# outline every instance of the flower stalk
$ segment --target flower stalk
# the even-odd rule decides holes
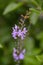
[[[20,26],[17,26],[15,23],[15,26],[11,29],[13,29],[12,36],[14,39],[18,39],[17,48],[13,48],[13,57],[15,61],[16,63],[17,61],[17,65],[19,65],[21,60],[25,59],[24,58],[24,57],[26,50],[24,47],[23,39],[24,40],[26,36],[27,31],[28,32],[25,26],[25,20],[30,17],[28,16],[27,12],[25,16],[21,15],[21,18],[19,22]]]

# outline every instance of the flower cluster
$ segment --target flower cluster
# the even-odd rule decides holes
[[[19,61],[24,59],[24,55],[26,50],[25,51],[23,41],[26,36],[27,31],[28,32],[25,26],[25,21],[28,17],[27,12],[25,16],[21,15],[21,17],[19,21],[19,25],[21,26],[17,26],[15,23],[15,26],[11,29],[13,29],[12,33],[12,37],[15,39],[17,39],[18,37],[17,43],[18,41],[17,45],[13,50],[13,57],[16,62],[17,60],[17,65],[21,64],[19,63],[21,62]],[[21,39],[21,40],[20,41],[20,39]]]
[[[25,49],[23,49],[19,54],[18,51],[16,48],[14,48],[13,53],[13,59],[14,57],[15,61],[22,60],[24,59]]]
[[[19,27],[20,26],[15,25],[15,27],[13,27],[12,37],[13,35],[14,39],[18,39],[16,38],[19,37],[23,40],[25,37],[25,35],[27,31],[25,27],[24,27],[22,31]]]

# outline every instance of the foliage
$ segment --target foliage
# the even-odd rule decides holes
[[[21,62],[22,65],[43,65],[43,0],[0,0],[0,65],[13,65],[17,64],[15,63],[12,55],[13,49],[13,48],[15,45],[15,41],[12,37],[11,32],[12,34],[12,26],[13,28],[14,24],[18,24],[19,21],[18,20],[21,14],[25,15],[26,11],[28,10],[30,12],[29,17],[29,19],[25,21],[25,23],[28,29],[29,29],[29,33],[28,37],[26,37],[25,41],[24,39],[24,43],[26,50],[26,52],[24,60],[22,61]],[[31,23],[30,29],[29,27],[29,23]]]

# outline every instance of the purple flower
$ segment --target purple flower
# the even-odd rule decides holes
[[[18,37],[21,37],[22,33],[22,32],[19,28],[18,33]]]
[[[17,52],[18,50],[14,48],[13,53],[13,59],[14,57],[15,61],[22,60],[24,59],[25,49],[24,49],[18,54]]]
[[[23,28],[22,32],[21,33],[21,39],[23,40],[24,39],[27,32],[26,28]]]
[[[17,53],[17,51],[14,47],[13,52],[13,57],[15,60],[16,61],[19,59]]]
[[[27,33],[27,31],[25,27],[22,32],[25,34]]]
[[[15,27],[11,28],[13,29],[12,35],[14,39],[17,39],[18,31],[19,28],[16,24]]]
[[[23,49],[19,56],[19,59],[22,60],[24,59],[25,49]]]
[[[24,55],[21,53],[20,52],[19,59],[22,60],[24,59]]]
[[[27,32],[26,28],[24,27],[22,31],[19,27],[20,26],[15,25],[15,27],[13,27],[12,37],[13,35],[14,39],[18,39],[16,38],[19,37],[23,40],[24,39]]]

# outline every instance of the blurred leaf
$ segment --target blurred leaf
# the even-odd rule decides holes
[[[32,8],[29,9],[32,11],[32,12],[30,16],[30,24],[31,22],[34,26],[38,20],[39,14],[40,14],[39,11],[36,10]]]
[[[40,49],[36,48],[37,49],[33,48],[35,49],[31,52],[32,55],[36,55],[40,53],[42,51]]]
[[[1,42],[2,43],[6,41],[10,40],[10,35],[4,35],[1,39],[0,43]]]
[[[5,55],[2,59],[2,64],[4,65],[8,65],[8,64],[10,60],[9,61],[10,58],[6,56]]]
[[[10,12],[22,6],[24,4],[22,3],[17,3],[19,4],[15,3],[10,3],[5,9],[3,13],[3,15],[5,15]]]
[[[42,54],[40,55],[39,56],[39,57],[42,63],[43,61],[43,54]]]
[[[37,34],[36,38],[40,40],[43,40],[43,32],[41,32]]]
[[[29,10],[32,12],[36,12],[34,13],[40,14],[40,11],[33,8],[29,8]]]
[[[27,50],[28,51],[29,51],[33,50],[34,46],[34,40],[32,38],[28,38],[28,36],[24,41],[25,46]]]
[[[24,61],[25,65],[40,65],[40,62],[34,57],[36,56],[31,55],[29,56],[25,56],[25,57]]]
[[[3,48],[2,44],[0,44],[0,48]]]
[[[3,26],[0,30],[0,43],[3,43],[9,40],[10,40],[10,36],[11,38],[9,29],[6,25],[4,28]]]
[[[41,40],[40,43],[40,48],[43,49],[43,40]]]

